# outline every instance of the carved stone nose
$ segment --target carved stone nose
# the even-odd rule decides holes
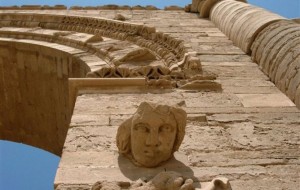
[[[152,134],[148,135],[148,136],[146,140],[146,145],[149,146],[155,146],[156,147],[160,145],[160,140],[159,142],[158,134]]]

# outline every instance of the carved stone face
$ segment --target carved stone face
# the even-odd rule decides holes
[[[171,156],[173,152],[173,148],[176,136],[177,130],[177,124],[175,119],[173,115],[170,115],[165,118],[161,115],[157,113],[146,110],[142,115],[135,115],[133,118],[131,130],[131,150],[133,157],[136,161],[144,166],[149,167],[153,167],[164,161],[168,160]]]
[[[117,137],[117,145],[119,152],[129,158],[136,165],[147,167],[154,167],[171,158],[174,152],[177,151],[184,137],[186,122],[186,112],[180,108],[166,105],[159,105],[151,103],[143,102],[138,108],[137,112],[130,118],[123,122],[118,129]]]

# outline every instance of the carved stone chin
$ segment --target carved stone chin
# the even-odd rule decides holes
[[[117,145],[119,152],[127,157],[135,164],[139,166],[150,167],[155,167],[168,160],[172,157],[174,152],[177,151],[185,135],[186,117],[187,117],[186,112],[180,108],[164,105],[159,105],[152,103],[142,102],[133,116],[122,123],[119,128],[117,134]]]

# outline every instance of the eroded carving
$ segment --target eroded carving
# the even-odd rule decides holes
[[[124,15],[120,14],[116,14],[114,18],[114,20],[125,21],[126,19],[126,17]]]
[[[119,128],[117,134],[117,145],[119,152],[127,157],[135,164],[139,166],[150,167],[155,167],[168,160],[172,157],[174,152],[178,150],[184,137],[185,133],[186,119],[187,115],[185,111],[180,108],[166,105],[159,105],[152,103],[142,102],[133,116],[122,123]]]
[[[155,28],[151,27],[106,19],[72,16],[62,16],[54,15],[53,18],[48,15],[40,16],[42,15],[18,14],[14,15],[8,14],[6,19],[10,20],[9,25],[19,25],[30,26],[32,19],[39,23],[38,31],[34,32],[33,31],[21,32],[1,31],[0,36],[12,36],[17,35],[23,38],[36,38],[50,42],[53,42],[81,49],[90,52],[108,64],[101,64],[98,68],[94,66],[86,76],[96,78],[127,78],[144,77],[149,81],[148,86],[162,88],[179,87],[183,86],[181,80],[187,80],[197,75],[203,75],[201,63],[195,52],[188,52],[183,41],[161,32],[156,32]],[[213,81],[206,81],[190,84],[185,88],[191,90],[207,90],[207,86],[211,89],[212,84],[218,84]],[[121,39],[113,44],[99,43],[103,40],[102,36],[105,37],[110,36],[115,39]],[[53,28],[48,32],[44,33],[45,28]],[[95,41],[100,44],[94,46]],[[56,32],[51,34],[54,28]],[[0,18],[4,15],[0,14]],[[84,33],[77,33],[81,31]]]
[[[185,47],[184,42],[169,35],[159,32],[158,33],[154,27],[152,27],[113,20],[98,18],[94,18],[74,16],[48,15],[16,14],[6,13],[8,14],[0,14],[0,20],[2,19],[6,21],[0,22],[0,26],[10,26],[33,27],[40,27],[44,29],[57,29],[67,31],[81,32],[106,37],[112,38],[124,41],[129,41],[141,47],[146,48],[158,55],[165,63],[172,71],[173,66],[179,64],[177,63],[185,59],[185,55],[188,51],[188,47]],[[182,64],[186,64],[185,60]]]
[[[139,48],[137,49],[132,51],[128,53],[120,58],[119,58],[112,60],[113,64],[117,66],[123,64],[127,62],[140,62],[151,61],[156,60],[156,56],[151,53],[148,49],[144,48]]]
[[[125,67],[119,66],[121,67],[103,67],[97,71],[91,72],[87,74],[87,77],[98,78],[128,78],[128,77],[132,78],[141,77],[145,77],[149,79],[159,79],[163,76],[165,76],[171,73],[171,72],[168,67],[160,66],[140,66],[132,68]]]
[[[147,183],[140,180],[134,183],[133,184],[130,189],[135,190],[194,190],[193,181],[192,179],[186,178],[180,174],[176,172],[170,171],[166,172],[162,172],[158,174],[152,179],[148,182]]]
[[[153,178],[147,182],[147,181],[140,179],[129,184],[128,183],[112,182],[97,182],[92,186],[91,190],[117,190],[122,189],[137,190],[195,190],[194,182],[192,179],[184,177],[182,174],[172,171],[165,171],[167,172],[162,172],[158,174]],[[222,178],[216,178],[211,181],[206,187],[200,189],[196,188],[198,190],[232,190],[231,186],[228,179],[220,177]]]
[[[204,190],[232,190],[229,180],[226,178],[222,177],[220,178],[216,178],[212,180],[212,182],[206,187],[202,189]]]

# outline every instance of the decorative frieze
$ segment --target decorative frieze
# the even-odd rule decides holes
[[[98,35],[115,39],[129,41],[140,46],[148,49],[153,52],[164,61],[166,66],[172,70],[181,69],[181,68],[176,67],[180,61],[185,60],[185,55],[188,51],[183,42],[183,41],[166,34],[160,32],[156,32],[156,28],[143,25],[135,24],[113,20],[100,18],[96,18],[76,16],[48,15],[49,14],[6,13],[4,14],[0,14],[1,22],[0,20],[1,26],[28,27],[40,27],[44,29],[54,29],[58,30],[79,32]],[[182,67],[185,63],[179,65]]]

